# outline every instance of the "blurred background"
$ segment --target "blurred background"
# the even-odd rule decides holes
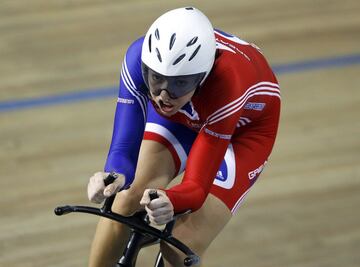
[[[86,189],[88,179],[95,171],[102,170],[110,141],[121,63],[127,47],[134,39],[144,34],[155,19],[169,9],[190,5],[198,7],[210,18],[214,26],[259,46],[276,72],[282,89],[282,115],[278,139],[267,167],[241,208],[211,247],[204,259],[204,266],[299,267],[360,267],[360,121],[360,0],[310,0],[296,1],[274,0],[170,1],[122,0],[65,0],[61,1],[49,0],[2,0],[0,4],[0,241],[0,266],[62,266],[86,266],[90,245],[98,218],[88,215],[76,214],[60,217],[53,215],[53,207],[64,204],[87,204]],[[156,248],[143,251],[139,260],[140,266],[151,266]]]

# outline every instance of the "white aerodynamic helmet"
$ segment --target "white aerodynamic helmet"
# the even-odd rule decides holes
[[[141,56],[144,76],[144,69],[148,68],[157,73],[167,77],[184,76],[190,75],[200,77],[197,83],[202,84],[211,70],[214,63],[216,50],[216,44],[213,26],[207,17],[200,11],[193,7],[186,7],[172,10],[167,12],[159,17],[150,27],[145,36],[142,48],[142,54]],[[145,82],[148,80],[144,77]]]

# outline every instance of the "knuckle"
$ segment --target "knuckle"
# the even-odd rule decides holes
[[[104,191],[107,191],[112,193],[114,190],[115,186],[112,184],[109,185],[104,188]]]
[[[99,192],[97,192],[95,193],[93,198],[98,200],[103,197],[100,193],[99,195]]]
[[[161,212],[158,210],[154,210],[153,212],[152,210],[152,215],[155,217],[157,217],[161,215]]]
[[[96,184],[97,180],[97,177],[96,176],[92,176],[90,179],[90,183],[92,184]]]
[[[89,199],[91,202],[95,202],[96,204],[96,200],[97,200],[95,195],[93,195],[89,197]]]

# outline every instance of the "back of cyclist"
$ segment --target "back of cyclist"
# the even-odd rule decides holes
[[[163,224],[171,220],[174,213],[190,209],[194,212],[177,221],[174,234],[201,256],[236,211],[263,169],[271,152],[277,132],[280,110],[280,93],[277,81],[270,67],[257,47],[238,38],[213,28],[207,17],[197,9],[191,7],[172,10],[159,17],[152,25],[145,36],[133,42],[128,49],[123,64],[112,141],[104,171],[91,176],[88,188],[88,196],[91,201],[98,203],[118,191],[112,210],[127,216],[138,209],[145,207],[152,223]],[[89,266],[114,266],[127,239],[128,229],[106,219],[100,219],[91,250]],[[161,249],[166,266],[182,266],[183,257],[163,243]],[[118,177],[113,184],[105,187],[103,180],[110,171],[118,172]],[[170,181],[179,174],[183,175],[181,183],[165,190]],[[150,201],[147,192],[152,189],[157,189],[160,198]]]

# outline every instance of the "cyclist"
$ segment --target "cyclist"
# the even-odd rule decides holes
[[[214,28],[206,16],[193,6],[169,11],[156,19],[145,35],[132,43],[127,50],[122,67],[112,140],[104,172],[98,172],[91,177],[88,186],[88,196],[91,202],[100,203],[107,197],[117,192],[112,210],[128,216],[144,206],[154,224],[164,224],[171,220],[174,213],[191,209],[192,213],[179,219],[173,233],[201,256],[237,210],[264,167],[271,152],[277,132],[280,110],[280,92],[277,80],[259,48],[234,36]],[[127,240],[128,228],[103,217],[98,224],[90,253],[89,266],[114,266]],[[165,244],[160,244],[165,266],[183,266],[183,256]],[[112,170],[118,174],[114,183],[105,187],[103,180]],[[160,198],[150,201],[148,190],[157,189]],[[181,173],[183,177],[179,184],[167,187],[172,180]]]

